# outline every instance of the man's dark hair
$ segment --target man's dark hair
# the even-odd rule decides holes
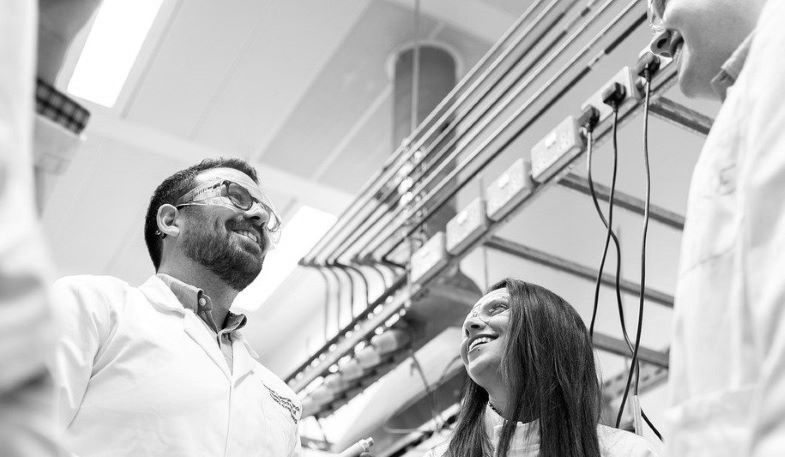
[[[206,159],[197,164],[177,172],[164,180],[155,190],[150,200],[145,220],[144,235],[148,251],[157,272],[161,263],[162,251],[162,236],[155,234],[158,229],[157,222],[157,211],[164,204],[175,204],[178,199],[192,188],[195,177],[202,171],[215,168],[231,168],[241,171],[250,177],[258,184],[258,179],[256,171],[252,166],[243,160],[234,158],[219,158],[215,159]]]

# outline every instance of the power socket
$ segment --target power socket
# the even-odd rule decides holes
[[[531,151],[532,171],[532,177],[536,182],[543,183],[562,169],[564,165],[582,152],[585,147],[584,139],[580,134],[576,120],[572,116],[568,116],[553,130],[533,147]]]
[[[454,255],[460,252],[483,234],[488,225],[485,212],[485,202],[480,198],[476,198],[447,223],[446,228],[446,246],[447,252]]]
[[[494,221],[498,221],[502,219],[521,201],[532,192],[534,185],[531,179],[531,168],[530,163],[522,158],[519,158],[501,175],[486,188],[486,211],[488,218]]]
[[[412,255],[411,262],[410,278],[412,282],[421,282],[431,277],[434,272],[447,264],[446,237],[445,232],[438,232],[432,237],[419,249]]]
[[[599,122],[601,122],[613,114],[613,108],[604,102],[603,97],[603,93],[616,82],[622,87],[626,94],[624,100],[620,105],[632,99],[637,100],[642,99],[641,94],[635,83],[635,78],[630,68],[625,66],[612,78],[607,82],[581,105],[581,110],[585,110],[590,105],[595,107],[599,112]]]

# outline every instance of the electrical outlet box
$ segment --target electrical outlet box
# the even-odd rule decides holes
[[[453,254],[457,254],[481,236],[485,231],[488,225],[485,213],[485,202],[480,198],[476,198],[447,223],[446,228],[446,248],[448,253]]]
[[[412,255],[410,277],[412,282],[417,282],[426,280],[442,267],[447,264],[446,237],[445,232],[438,232],[432,237],[418,250]]]
[[[534,146],[531,151],[532,177],[534,181],[541,183],[557,173],[571,160],[582,152],[585,146],[584,140],[579,131],[576,120],[571,116],[569,116],[553,130]]]
[[[531,177],[531,171],[530,163],[522,158],[514,162],[510,168],[509,168],[486,188],[486,211],[488,218],[494,221],[498,221],[504,218],[521,201],[532,192],[534,186]]]
[[[615,82],[617,82],[623,86],[625,90],[626,96],[623,103],[627,103],[632,99],[637,100],[641,100],[641,95],[635,83],[635,76],[630,68],[625,66],[612,78],[600,87],[600,89],[591,96],[581,106],[581,110],[585,110],[590,104],[599,110],[599,122],[601,122],[613,114],[613,108],[603,102],[602,94],[605,89]]]

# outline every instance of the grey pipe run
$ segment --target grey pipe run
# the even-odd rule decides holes
[[[594,282],[598,275],[598,270],[584,266],[574,262],[501,237],[493,236],[483,244],[489,248],[546,266]],[[646,286],[643,297],[648,301],[673,308],[674,296]],[[640,293],[640,284],[620,278],[620,290],[636,296]],[[610,287],[615,287],[615,276],[605,272],[601,278],[601,283]]]
[[[512,114],[508,120],[495,131],[462,162],[410,210],[413,215],[422,211],[427,204],[473,162],[484,150],[516,121],[521,115],[529,110],[544,94],[550,88],[573,68],[581,58],[585,57],[598,42],[607,35],[613,27],[629,14],[640,0],[632,0],[626,7],[565,65],[528,100]],[[527,87],[565,51],[583,32],[614,0],[608,0],[587,22],[582,29],[577,32],[539,68],[537,72],[525,81],[505,102],[502,109],[511,103],[523,89]],[[388,224],[371,239],[377,241],[373,244],[365,243],[358,251],[361,258],[369,255],[380,247],[390,236],[401,228],[399,224]],[[566,89],[584,77],[598,61],[610,52],[610,46],[589,62],[574,79],[567,84]],[[541,109],[517,134],[522,132],[565,93],[564,89],[547,103],[545,109]],[[428,176],[430,177],[412,193],[418,194],[440,174],[440,166]],[[382,255],[382,259],[386,256],[417,228],[415,223],[415,227],[409,230],[395,242],[395,246]],[[443,163],[448,162],[463,152],[466,147],[454,150]],[[486,164],[503,150],[504,145],[486,160]],[[471,177],[458,186],[456,192],[469,182]],[[400,215],[402,209],[401,208],[392,216],[393,220]],[[636,28],[641,20],[639,17],[634,27]],[[620,40],[615,40],[612,46],[617,45]],[[635,29],[624,31],[623,35]],[[427,219],[426,214],[421,220]],[[437,208],[431,208],[432,212]]]
[[[406,177],[410,177],[417,167],[430,158],[445,138],[451,137],[450,141],[438,150],[436,156],[437,161],[443,152],[449,150],[465,136],[477,122],[493,108],[497,100],[476,117],[467,130],[456,135],[451,135],[460,123],[473,113],[487,95],[497,87],[507,76],[566,15],[569,10],[576,4],[578,0],[571,0],[568,6],[537,36],[533,37],[532,41],[516,60],[491,84],[485,88],[473,104],[463,113],[453,120],[446,118],[458,108],[458,104],[452,106],[445,117],[446,128],[429,144]],[[351,245],[358,240],[376,225],[387,210],[382,206],[397,193],[396,186],[388,186],[387,191],[377,199],[377,203],[361,222],[355,224],[355,228],[351,234],[332,249],[332,253],[328,255],[328,261],[341,257]],[[529,73],[533,67],[535,62],[539,61],[549,49],[556,45],[572,26],[580,20],[583,14],[591,7],[587,7],[582,14],[575,18],[553,42],[518,75],[516,79],[507,89],[508,90]],[[519,45],[545,18],[561,0],[553,0],[532,22],[527,28],[523,30],[516,41],[515,46]],[[505,53],[500,56],[494,64],[498,64],[511,53],[514,47],[509,47]],[[487,71],[476,81],[477,85],[486,79],[491,71]],[[480,133],[474,131],[475,135],[468,141],[472,140]],[[422,143],[412,148],[418,150]],[[375,217],[371,224],[366,223]],[[466,93],[467,98],[471,93]],[[490,121],[484,125],[490,125]]]
[[[322,237],[306,256],[307,261],[311,262],[337,232],[344,229],[347,223],[354,220],[358,211],[363,210],[372,199],[414,154],[417,149],[424,143],[424,139],[432,136],[454,111],[488,75],[493,70],[502,62],[502,58],[496,59],[486,71],[479,77],[475,79],[476,75],[499,50],[506,44],[509,39],[534,12],[544,0],[537,0],[528,8],[468,73],[450,92],[445,98],[418,127],[409,139],[409,143],[415,146],[402,145],[387,159],[381,170],[368,180],[359,193],[360,197],[341,213],[336,224]],[[519,44],[523,37],[518,35],[515,42],[505,50],[504,57]],[[475,81],[454,104],[453,100],[473,78]],[[443,115],[445,108],[450,110]],[[438,115],[438,122],[434,123]]]

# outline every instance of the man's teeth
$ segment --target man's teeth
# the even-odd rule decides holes
[[[486,343],[492,341],[492,338],[488,337],[482,337],[475,339],[471,344],[469,348],[470,353],[473,349],[474,349],[480,344]]]
[[[244,230],[239,230],[235,232],[246,237],[250,239],[254,242],[257,243],[259,242],[258,238],[256,234],[250,231]]]

